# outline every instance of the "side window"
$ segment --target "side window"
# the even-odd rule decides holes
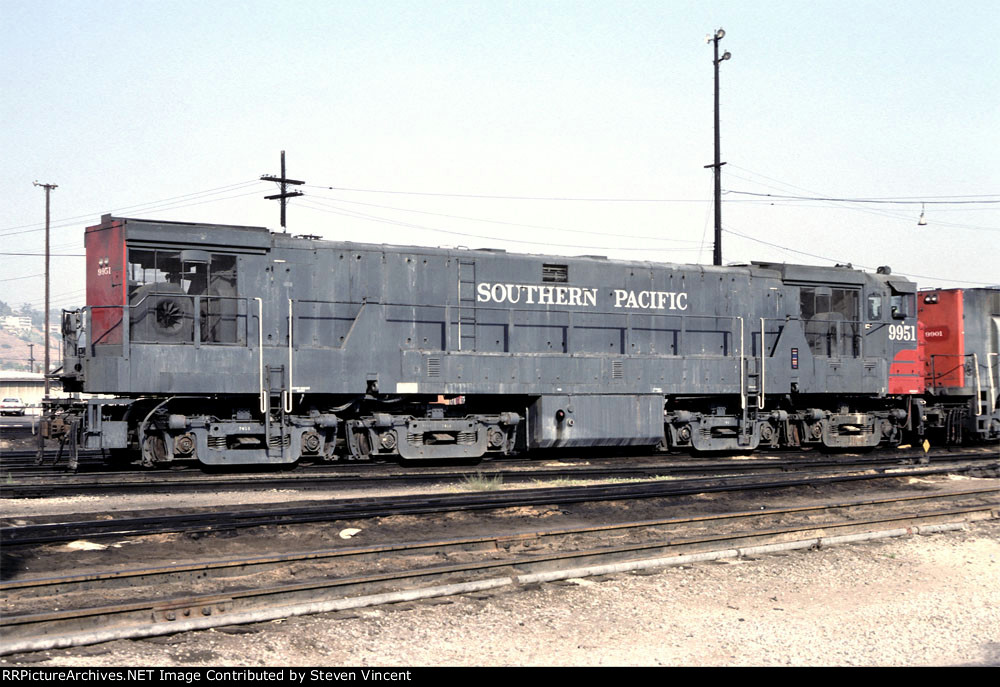
[[[237,259],[235,255],[213,254],[197,250],[180,251],[129,249],[127,270],[131,340],[138,342],[161,343],[213,343],[246,344],[246,309],[240,307],[237,286]],[[195,311],[197,307],[200,325],[195,332]]]
[[[800,305],[801,319],[805,321],[813,319],[816,312],[815,299],[815,288],[803,287],[800,290]]]
[[[129,253],[127,271],[128,281],[128,291],[130,302],[140,300],[145,295],[151,292],[160,292],[169,293],[174,292],[180,287],[181,275],[180,253],[173,251],[163,251],[130,249]],[[166,286],[170,284],[175,286]]]
[[[855,356],[859,355],[860,344],[858,332],[858,322],[860,318],[860,291],[856,289],[837,288],[818,286],[818,287],[800,287],[800,311],[806,339],[813,354],[817,356],[830,357]]]
[[[882,296],[879,294],[874,294],[868,296],[868,320],[873,321],[882,321]]]
[[[914,294],[894,294],[890,300],[891,307],[890,311],[893,319],[903,319],[915,316],[916,311]]]
[[[207,267],[207,287],[201,299],[201,342],[214,343],[245,344],[246,317],[241,312],[237,289],[237,256],[218,254],[212,254],[210,263]]]
[[[859,296],[859,291],[848,289],[832,289],[831,306],[831,311],[840,314],[846,322],[856,322],[860,319]]]
[[[160,343],[192,343],[194,339],[194,319],[191,299],[185,295],[185,290],[180,253],[176,251],[144,250],[130,249],[128,259],[128,291],[130,318],[130,339],[135,342]]]

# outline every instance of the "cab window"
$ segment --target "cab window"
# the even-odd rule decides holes
[[[868,296],[868,320],[873,321],[882,321],[882,307],[883,299],[880,294],[874,294]]]
[[[903,319],[916,316],[915,294],[896,294],[891,297],[890,306],[890,311],[893,319]]]

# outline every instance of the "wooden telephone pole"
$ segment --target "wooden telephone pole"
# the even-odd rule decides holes
[[[286,206],[288,198],[304,195],[301,191],[287,191],[287,185],[303,185],[305,181],[286,178],[285,155],[285,151],[281,151],[280,161],[281,167],[281,172],[280,177],[276,177],[269,175],[264,175],[259,178],[264,181],[272,181],[280,184],[281,193],[275,195],[265,196],[265,199],[275,199],[280,201],[280,223],[283,230],[286,228]]]
[[[37,463],[41,463],[44,453],[44,434],[41,423],[41,418],[44,414],[45,408],[50,395],[50,342],[49,338],[50,312],[50,192],[59,186],[52,184],[40,184],[35,180],[34,185],[45,189],[46,204],[45,211],[45,274],[44,337],[45,346],[44,351],[44,366],[43,370],[44,390],[42,409],[40,416],[38,444],[38,452],[36,458]]]

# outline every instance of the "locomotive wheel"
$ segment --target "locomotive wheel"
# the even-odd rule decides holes
[[[158,462],[162,462],[167,460],[165,441],[160,434],[149,434],[143,443],[141,465],[145,467],[152,467]]]
[[[371,446],[368,434],[366,431],[361,431],[356,434],[358,449],[361,457],[365,459],[369,458],[371,451]]]

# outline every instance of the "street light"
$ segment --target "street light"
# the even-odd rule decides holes
[[[718,42],[725,36],[725,32],[721,27],[714,36],[708,35],[705,41],[714,43],[714,138],[715,159],[714,164],[705,166],[714,168],[715,176],[715,235],[713,257],[713,264],[721,266],[722,262],[721,240],[722,236],[721,213],[721,166],[726,163],[720,161],[719,87],[719,63],[731,58],[731,54],[727,51],[719,58]]]

